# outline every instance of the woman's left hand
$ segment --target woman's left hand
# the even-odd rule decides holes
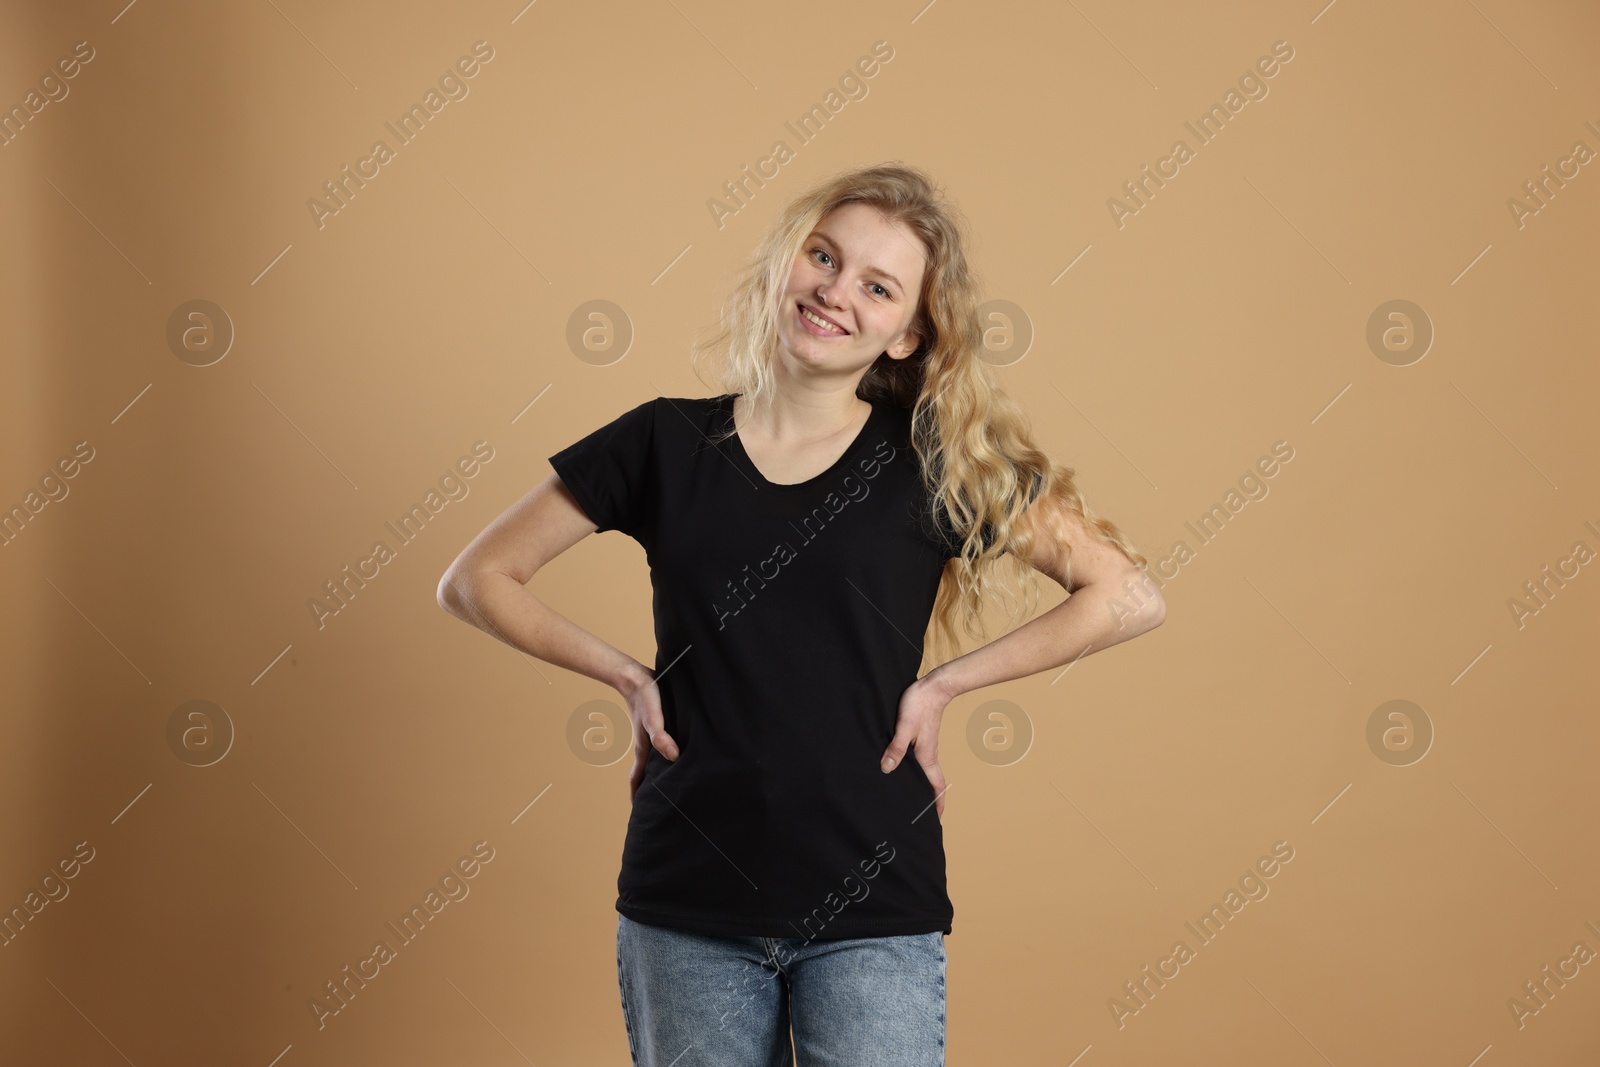
[[[900,701],[895,732],[880,761],[880,769],[887,773],[903,763],[908,747],[913,749],[916,760],[921,766],[934,790],[938,815],[942,819],[945,806],[944,796],[948,787],[937,757],[938,736],[943,714],[952,697],[935,679],[933,672],[919,679],[906,689]]]

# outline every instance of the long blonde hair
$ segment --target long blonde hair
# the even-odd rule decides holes
[[[963,251],[963,220],[921,169],[896,162],[845,170],[819,183],[786,206],[740,272],[722,308],[717,328],[692,346],[691,363],[716,357],[715,386],[723,393],[743,393],[757,406],[774,390],[773,360],[779,340],[778,305],[801,246],[828,212],[847,203],[864,203],[911,230],[930,252],[911,328],[920,339],[917,349],[901,361],[882,356],[865,373],[856,390],[859,398],[912,410],[912,442],[924,484],[963,548],[947,564],[933,610],[933,653],[941,664],[959,652],[958,626],[969,638],[985,639],[980,609],[994,592],[1014,622],[1018,619],[1016,591],[1021,578],[1031,578],[1032,532],[1013,525],[1034,496],[1051,495],[1143,570],[1149,561],[1114,523],[1094,515],[1076,486],[1074,469],[1057,465],[1037,447],[1025,412],[1001,389],[984,358],[979,285]],[[1028,580],[1022,614],[1031,614],[1036,604],[1034,584]],[[986,549],[986,531],[995,534]]]

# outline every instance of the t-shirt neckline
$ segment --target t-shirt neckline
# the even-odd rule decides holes
[[[770,481],[759,470],[749,456],[734,425],[733,403],[738,394],[723,395],[721,406],[728,428],[733,431],[730,436],[734,454],[745,473],[753,477],[762,487],[784,492],[801,491],[815,486],[846,466],[867,443],[870,433],[881,421],[887,408],[885,403],[868,400],[872,407],[872,412],[855,437],[835,462],[814,476],[798,483],[778,483]]]

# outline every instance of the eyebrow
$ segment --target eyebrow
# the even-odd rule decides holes
[[[866,270],[882,277],[893,283],[897,289],[904,292],[905,287],[894,275],[879,267],[869,265]],[[839,244],[824,232],[819,230],[814,232],[814,236],[826,242],[835,249],[839,248]]]

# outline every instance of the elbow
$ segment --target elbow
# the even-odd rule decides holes
[[[441,577],[436,590],[436,598],[440,608],[449,614],[458,618],[462,617],[462,594],[458,586],[457,569],[453,564]]]
[[[1138,608],[1137,612],[1143,625],[1143,631],[1153,630],[1161,625],[1166,620],[1167,610],[1165,600],[1158,591],[1147,583],[1144,590],[1145,598]]]
[[[481,602],[486,580],[497,580],[502,572],[478,562],[467,564],[458,559],[442,576],[436,589],[436,599],[441,608],[454,617],[475,626],[481,626],[484,615]]]
[[[1109,585],[1103,595],[1103,603],[1109,632],[1115,635],[1112,643],[1141,635],[1159,627],[1166,619],[1166,606],[1164,600],[1153,590],[1148,590],[1136,599],[1130,596],[1128,586],[1125,582],[1121,588]]]
[[[1152,630],[1160,626],[1165,622],[1167,614],[1166,603],[1155,583],[1142,567],[1126,576],[1122,588],[1134,592],[1137,602],[1136,610],[1142,621],[1144,630]]]

